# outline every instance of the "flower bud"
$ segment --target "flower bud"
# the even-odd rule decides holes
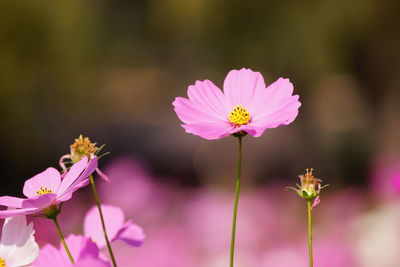
[[[328,185],[321,186],[322,182],[320,179],[319,179],[313,176],[313,170],[312,168],[310,169],[306,169],[306,174],[302,175],[299,175],[299,176],[301,183],[296,190],[296,188],[289,187],[288,189],[292,189],[293,190],[301,197],[307,200],[308,201],[314,200],[313,208],[314,207],[320,202],[319,195],[322,188],[328,186]]]

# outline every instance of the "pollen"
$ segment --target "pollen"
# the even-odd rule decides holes
[[[6,264],[5,259],[0,257],[0,267],[7,267]]]
[[[49,193],[53,193],[52,189],[48,189],[47,187],[40,187],[40,189],[36,191],[37,196],[38,195],[41,195]],[[2,267],[2,265],[0,265],[0,267]],[[1,260],[0,262],[1,264]]]
[[[229,121],[236,127],[240,127],[238,126],[244,125],[249,123],[251,119],[250,115],[251,114],[247,111],[248,110],[241,105],[236,105],[230,113],[229,116]]]
[[[82,133],[70,147],[72,161],[75,162],[79,161],[83,156],[91,157],[95,154],[94,153],[100,148],[96,147],[96,143],[92,143],[88,137],[83,137]]]

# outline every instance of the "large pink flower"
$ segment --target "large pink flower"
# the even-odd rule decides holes
[[[69,200],[74,192],[80,188],[86,186],[89,182],[88,176],[97,168],[97,160],[96,158],[89,161],[85,156],[82,160],[73,165],[62,180],[61,175],[55,168],[49,168],[26,181],[23,188],[23,193],[27,198],[21,198],[9,196],[4,196],[0,197],[0,205],[12,208],[14,209],[2,210],[0,212],[0,218],[12,217],[18,215],[24,215],[36,213],[49,207],[52,205],[56,205],[62,202]]]
[[[289,79],[280,78],[266,88],[262,74],[244,68],[240,70],[233,70],[229,72],[224,82],[224,93],[209,80],[199,81],[188,87],[188,98],[177,97],[173,103],[175,111],[180,119],[184,122],[183,126],[187,133],[191,133],[210,140],[219,139],[238,132],[245,132],[255,137],[261,136],[266,129],[289,124],[296,118],[300,104],[298,95],[292,95],[293,91],[293,86]]]

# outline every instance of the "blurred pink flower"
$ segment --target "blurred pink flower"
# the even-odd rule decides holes
[[[97,167],[97,159],[93,159],[89,161],[85,156],[82,160],[74,164],[62,180],[59,172],[53,168],[49,168],[26,181],[23,188],[23,193],[27,198],[21,198],[9,196],[4,196],[0,197],[0,205],[13,208],[15,209],[4,210],[0,211],[0,218],[5,218],[20,215],[24,215],[36,213],[49,207],[60,203],[69,200],[74,192],[88,184],[88,177]]]
[[[102,210],[109,240],[112,242],[117,240],[121,240],[132,246],[140,246],[143,242],[145,238],[145,235],[141,227],[140,227],[135,224],[133,224],[131,220],[125,221],[123,210],[118,207],[107,205],[102,205]],[[97,206],[93,206],[87,213],[84,220],[84,234],[88,237],[95,241],[97,245],[101,248],[106,246],[106,242],[104,237],[103,230],[101,224],[99,213]]]
[[[238,132],[245,132],[255,137],[261,136],[266,129],[289,124],[296,118],[300,104],[298,95],[292,95],[293,91],[293,86],[289,79],[280,78],[272,84],[266,88],[262,75],[249,69],[243,68],[239,70],[233,70],[229,72],[224,82],[224,93],[209,80],[199,81],[188,87],[188,98],[177,97],[173,103],[174,109],[181,121],[185,122],[182,126],[188,132],[202,137],[209,140],[219,139]]]
[[[35,231],[33,229],[33,225],[31,222],[28,226],[25,216],[17,216],[15,217],[6,219],[3,226],[2,235],[0,243],[0,266],[16,267],[29,265],[35,260],[39,253],[39,248],[37,244],[33,235]]]
[[[75,261],[75,264],[72,264],[69,259],[62,244],[60,244],[59,250],[53,246],[48,244],[41,249],[38,257],[34,262],[33,266],[38,267],[46,267],[50,266],[55,267],[68,267],[72,266],[89,267],[110,267],[111,265],[103,259],[101,258],[101,254],[99,253],[99,249],[95,243],[88,238],[83,236],[70,235],[65,240]]]

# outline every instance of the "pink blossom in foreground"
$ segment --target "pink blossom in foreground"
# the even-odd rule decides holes
[[[31,222],[28,226],[25,216],[17,216],[15,217],[6,219],[3,227],[1,239],[0,244],[0,266],[14,267],[25,266],[32,263],[35,260],[39,253],[39,249],[38,245],[35,240],[34,235],[33,225]]]
[[[86,186],[89,182],[88,176],[97,168],[97,159],[93,159],[89,161],[85,156],[82,160],[74,164],[62,180],[61,179],[61,175],[55,168],[49,168],[26,181],[23,188],[23,193],[27,198],[21,198],[9,196],[4,196],[0,197],[0,205],[13,208],[15,209],[4,210],[0,211],[0,218],[4,218],[21,215],[33,214],[50,207],[52,205],[56,205],[62,202],[69,200],[74,192],[80,188]]]
[[[122,210],[118,207],[107,205],[102,205],[102,210],[106,226],[108,237],[111,243],[112,242],[117,240],[121,240],[132,246],[140,246],[143,242],[145,238],[145,235],[141,227],[133,224],[131,220],[125,221],[124,214]],[[90,237],[101,248],[106,246],[106,242],[104,237],[103,230],[101,224],[99,213],[97,206],[93,206],[87,213],[84,220],[84,230],[85,236]]]
[[[188,98],[177,97],[172,104],[187,133],[191,133],[210,140],[219,139],[240,132],[245,132],[255,137],[261,136],[266,129],[289,124],[296,118],[300,104],[298,95],[292,95],[293,91],[293,86],[289,79],[280,78],[266,88],[263,77],[259,72],[255,72],[249,69],[241,68],[243,69],[230,71],[224,81],[223,92],[209,80],[201,81],[196,81],[195,85],[188,86]]]
[[[110,263],[101,258],[97,245],[87,237],[81,236],[70,235],[65,240],[75,261],[75,264],[72,264],[69,259],[61,243],[58,249],[53,246],[48,244],[41,249],[38,257],[35,261],[33,265],[35,267],[46,267],[50,266],[55,267],[68,267],[72,266],[87,267],[111,267]]]

